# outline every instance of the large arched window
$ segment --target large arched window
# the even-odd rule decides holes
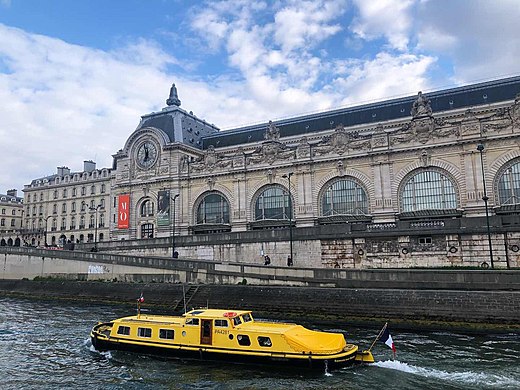
[[[498,183],[498,187],[499,205],[511,205],[520,204],[520,161],[517,161],[511,165],[503,171]]]
[[[140,216],[142,217],[153,216],[154,214],[154,204],[151,200],[147,199],[142,204],[140,210]]]
[[[321,203],[323,216],[344,215],[364,215],[368,214],[368,199],[365,190],[355,181],[351,179],[340,179],[335,181],[324,191]]]
[[[270,186],[262,191],[258,196],[255,203],[255,221],[267,219],[292,220],[293,216],[292,207],[292,202],[286,189],[280,186]]]
[[[451,210],[457,208],[457,196],[455,187],[449,178],[445,175],[437,171],[431,170],[425,170],[417,173],[410,177],[406,182],[401,193],[401,212],[414,212],[424,210]]]
[[[229,204],[222,194],[214,192],[216,193],[210,193],[204,196],[197,209],[197,224],[227,224],[230,222],[229,213]]]

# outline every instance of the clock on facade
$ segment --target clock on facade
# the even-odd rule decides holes
[[[137,151],[137,164],[142,168],[147,169],[152,167],[155,163],[157,159],[158,154],[156,145],[149,141],[147,141],[140,145]]]

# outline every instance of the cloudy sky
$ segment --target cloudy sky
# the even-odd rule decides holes
[[[171,83],[176,82],[183,108],[224,129],[322,110],[363,103],[520,74],[520,0],[288,0],[268,1],[233,0],[211,1],[155,0],[0,0],[0,150],[2,154],[0,173],[0,194],[12,188],[20,190],[33,179],[55,173],[57,166],[68,166],[74,171],[82,170],[84,160],[95,160],[98,167],[111,167],[113,154],[122,147],[139,122],[140,116],[164,108]]]

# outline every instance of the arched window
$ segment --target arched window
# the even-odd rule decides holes
[[[430,170],[426,170],[417,173],[410,177],[403,187],[401,194],[401,212],[413,212],[423,210],[448,210],[457,208],[457,196],[455,188],[453,184],[447,176],[437,171]]]
[[[351,179],[340,179],[333,182],[324,192],[322,198],[322,216],[343,215],[364,215],[368,214],[368,199],[365,190],[355,181]]]
[[[140,209],[140,213],[141,217],[153,216],[154,214],[154,204],[151,200],[147,199],[142,204]]]
[[[90,215],[89,229],[90,228],[94,228],[95,226],[95,217],[94,215]]]
[[[261,192],[255,202],[255,220],[274,219],[279,219],[283,220],[288,219],[292,219],[292,202],[289,198],[288,191],[280,186],[270,186]]]
[[[79,227],[80,229],[84,229],[85,227],[85,217],[82,215],[80,218]]]
[[[229,217],[229,204],[225,198],[221,194],[217,193],[211,193],[206,195],[200,203],[197,209],[197,224],[228,224],[230,220]]]
[[[512,205],[520,203],[520,161],[517,161],[511,165],[503,171],[498,183],[498,187],[499,205]]]
[[[143,224],[141,227],[141,238],[153,238],[154,232],[154,225],[150,223],[146,223],[148,224]]]
[[[72,230],[76,228],[76,219],[73,215],[71,218],[70,229]]]
[[[101,213],[99,216],[99,227],[104,227],[105,225],[105,214]]]

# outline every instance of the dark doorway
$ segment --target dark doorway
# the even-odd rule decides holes
[[[204,320],[203,318],[202,322],[201,331],[201,344],[207,344],[211,345],[212,341],[212,336],[211,338],[212,332],[212,320]]]

